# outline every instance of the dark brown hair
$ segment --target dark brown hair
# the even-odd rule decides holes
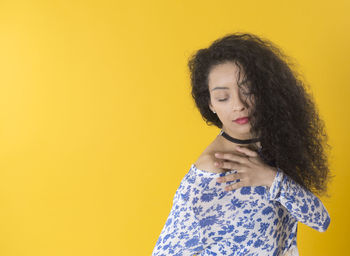
[[[319,116],[318,111],[312,97],[312,94],[307,92],[306,84],[292,68],[295,64],[282,51],[270,41],[253,34],[236,32],[225,36],[216,40],[207,48],[200,49],[191,56],[188,62],[192,89],[191,94],[203,118],[208,125],[214,125],[222,129],[220,118],[209,109],[210,95],[208,85],[208,76],[211,68],[215,65],[230,61],[238,65],[239,70],[243,69],[245,77],[250,81],[249,97],[254,96],[254,109],[251,115],[251,132],[261,138],[262,154],[268,162],[272,162],[294,180],[305,188],[317,194],[324,194],[327,190],[327,183],[331,177],[328,162],[326,149],[331,148],[327,143],[328,138],[325,130],[324,123]]]

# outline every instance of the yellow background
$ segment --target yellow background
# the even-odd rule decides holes
[[[181,180],[202,151],[219,132],[218,128],[206,126],[191,98],[187,62],[189,55],[199,48],[206,47],[217,38],[234,31],[252,32],[270,39],[296,60],[300,71],[311,85],[321,116],[325,120],[332,148],[331,168],[336,177],[330,188],[331,197],[322,199],[331,216],[331,225],[324,234],[299,223],[298,242],[300,255],[343,255],[348,246],[349,212],[349,115],[343,111],[349,110],[349,44],[350,2],[346,0],[326,1],[233,1],[163,1],[10,1],[0,1],[0,176],[0,256],[150,255],[171,208],[173,196]]]

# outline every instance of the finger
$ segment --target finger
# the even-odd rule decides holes
[[[229,169],[229,170],[233,169],[237,170],[241,168],[241,165],[238,163],[230,161],[215,161],[214,164],[215,166],[225,169]]]
[[[225,159],[231,161],[233,161],[239,163],[243,163],[245,159],[245,157],[240,156],[236,154],[230,153],[223,153],[217,152],[219,153],[215,153],[215,157],[219,158],[220,159]]]
[[[225,191],[228,191],[237,189],[243,187],[244,185],[242,182],[242,181],[238,182],[237,182],[226,187],[225,186]]]
[[[216,182],[217,181],[219,183],[227,182],[232,181],[239,179],[243,178],[242,177],[242,174],[240,173],[232,173],[234,174],[230,174],[222,177],[217,178]]]
[[[237,146],[236,149],[239,152],[241,152],[247,155],[248,156],[252,157],[256,157],[258,156],[257,152],[254,151],[249,149],[250,148]]]
[[[246,147],[237,146],[236,149],[239,152],[243,153],[248,156],[254,157],[258,156],[257,152],[250,149]]]

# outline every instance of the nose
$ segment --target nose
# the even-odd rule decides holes
[[[245,97],[240,93],[236,93],[235,95],[236,95],[233,99],[233,110],[236,111],[241,111],[245,109],[246,108],[248,108],[248,106],[245,100],[241,100]]]

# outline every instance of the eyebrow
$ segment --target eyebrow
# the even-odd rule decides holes
[[[210,91],[213,91],[219,89],[230,89],[227,87],[223,86],[219,86],[214,88]],[[247,83],[248,79],[245,80],[238,84],[238,86],[239,86],[243,84]]]

